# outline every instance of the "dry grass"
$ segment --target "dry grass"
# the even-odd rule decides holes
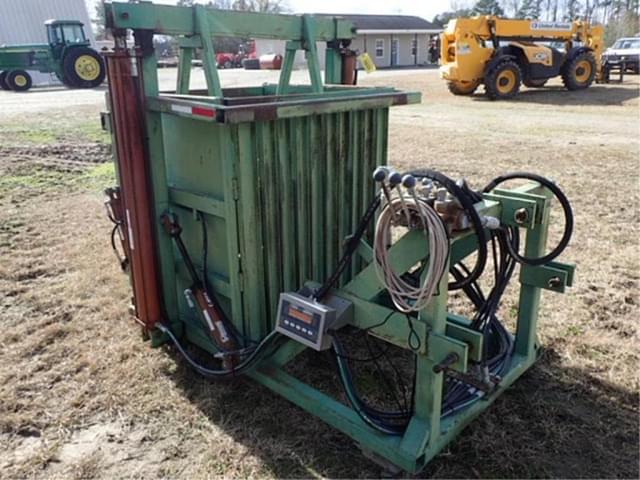
[[[60,112],[50,111],[45,121],[35,116],[33,129],[15,132],[16,119],[0,119],[0,319],[3,331],[0,344],[0,477],[7,477],[267,477],[376,477],[381,472],[359,454],[350,440],[249,380],[214,385],[199,378],[161,349],[150,349],[127,316],[128,287],[107,244],[109,227],[102,210],[100,188],[111,183],[109,167],[87,165],[84,156],[105,160],[107,151],[94,141],[99,105],[79,108],[76,121],[86,134],[74,137],[50,126],[60,121],[68,133],[75,121]],[[399,166],[429,166],[480,185],[499,173],[523,169],[539,172],[557,179],[573,201],[576,217],[576,235],[563,260],[578,263],[577,285],[564,296],[544,294],[539,333],[545,350],[540,362],[427,467],[425,477],[638,477],[638,236],[638,179],[639,155],[638,80],[631,76],[625,85],[598,86],[587,92],[527,91],[515,102],[490,103],[480,97],[452,98],[432,73],[379,80],[424,92],[424,105],[396,109],[391,119],[390,162]],[[516,301],[511,291],[502,312],[510,317]]]

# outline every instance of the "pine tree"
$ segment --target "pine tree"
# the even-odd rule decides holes
[[[519,9],[516,13],[515,17],[525,19],[536,19],[540,18],[541,14],[541,0],[524,0]]]
[[[488,15],[503,16],[504,12],[498,0],[477,0],[473,8],[472,13],[475,15]]]
[[[565,20],[570,21],[576,20],[580,15],[581,8],[582,6],[578,0],[567,0],[565,16]]]

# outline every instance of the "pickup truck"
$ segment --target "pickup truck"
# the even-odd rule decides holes
[[[625,70],[629,70],[635,73],[639,73],[640,55],[640,37],[619,38],[614,44],[603,53],[602,58],[602,62],[611,66],[623,63],[625,64]]]

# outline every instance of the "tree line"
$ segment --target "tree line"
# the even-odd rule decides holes
[[[480,15],[494,15],[506,18],[535,19],[550,21],[561,21],[584,20],[605,25],[606,31],[605,40],[608,46],[617,38],[624,36],[632,36],[640,33],[640,0],[467,0],[451,0],[451,10],[434,16],[433,22],[444,26],[452,18]],[[290,10],[287,0],[211,0],[206,2],[191,0],[177,0],[177,5],[188,6],[200,3],[212,8],[271,13],[282,13]],[[94,18],[94,28],[97,38],[104,38],[104,8],[101,0],[96,7]],[[218,51],[228,51],[236,45],[234,40],[219,37],[217,47]]]

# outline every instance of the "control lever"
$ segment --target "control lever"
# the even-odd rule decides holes
[[[387,185],[385,183],[389,176],[389,169],[385,167],[378,167],[373,174],[373,178],[376,182],[380,183],[383,192],[387,200],[387,204],[391,204],[391,195]]]
[[[407,223],[407,227],[410,227],[411,222],[410,221],[410,214],[406,204],[402,190],[400,186],[402,182],[402,176],[399,172],[395,172],[390,175],[389,179],[389,183],[391,188],[395,188],[397,192],[402,205],[402,208],[406,217]]]
[[[419,199],[415,188],[417,184],[417,180],[413,175],[407,174],[402,179],[402,184],[405,188],[410,194],[414,200],[416,207],[420,212],[422,220],[426,214],[425,214],[422,203]],[[424,225],[424,219],[422,227],[426,230],[426,225]]]
[[[459,356],[455,353],[451,352],[439,363],[435,365],[432,369],[434,373],[447,373],[447,375],[475,388],[480,391],[487,393],[491,392],[499,382],[499,378],[493,375],[489,375],[487,370],[485,378],[480,379],[473,375],[458,372],[450,368],[459,360]]]
[[[455,353],[452,352],[447,355],[440,363],[436,364],[433,368],[433,373],[440,373],[450,369],[449,368],[459,360],[459,356]]]
[[[223,313],[220,307],[212,299],[199,277],[183,241],[181,237],[182,229],[174,215],[169,213],[164,213],[161,217],[162,224],[167,234],[172,237],[181,255],[193,283],[189,290],[192,297],[206,323],[210,334],[216,345],[224,352],[229,352],[237,350],[236,340],[229,334],[230,330],[225,325],[226,321]],[[237,358],[235,355],[225,355],[223,361],[223,366],[230,370],[236,362]],[[185,290],[185,297],[187,293]]]

